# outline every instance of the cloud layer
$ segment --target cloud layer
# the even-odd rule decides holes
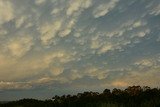
[[[125,0],[48,0],[1,0],[0,3],[0,91],[5,92],[4,96],[8,95],[14,90],[14,95],[18,94],[18,90],[24,91],[26,93],[31,95],[36,93],[29,91],[32,90],[39,90],[43,89],[47,93],[49,89],[53,89],[54,92],[64,94],[67,92],[62,89],[67,89],[74,92],[75,90],[80,91],[84,89],[89,90],[100,90],[107,87],[109,88],[116,87],[125,87],[129,85],[148,85],[154,87],[160,86],[159,82],[160,68],[160,24],[159,26],[160,18],[160,4],[159,0],[133,0],[131,1]],[[10,99],[7,97],[3,97],[2,99]]]

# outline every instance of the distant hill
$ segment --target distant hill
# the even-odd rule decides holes
[[[0,104],[5,104],[11,102],[9,101],[0,101]]]

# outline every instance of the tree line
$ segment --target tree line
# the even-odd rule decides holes
[[[68,95],[58,96],[56,95],[51,99],[43,101],[34,99],[23,99],[16,101],[9,102],[4,104],[0,104],[0,107],[160,107],[160,89],[158,88],[151,88],[147,86],[142,87],[140,86],[130,86],[125,89],[124,90],[115,88],[111,91],[110,89],[105,89],[102,93],[94,92],[87,92],[79,93],[76,95]]]

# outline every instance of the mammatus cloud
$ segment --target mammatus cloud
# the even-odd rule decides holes
[[[5,0],[1,0],[0,3],[0,17],[1,15],[0,20],[0,24],[4,24],[4,23],[9,21],[13,19],[14,17],[14,11],[12,3],[9,2],[11,1]]]
[[[17,19],[15,22],[15,24],[16,28],[20,28],[25,21],[26,20],[26,16],[20,16],[22,17],[18,18]]]
[[[105,53],[109,51],[110,49],[111,51],[113,46],[110,44],[106,44],[105,46],[104,44],[98,53],[99,54]]]
[[[160,5],[159,4],[153,8],[150,14],[157,15],[159,15],[160,13]]]
[[[46,72],[46,75],[51,75],[49,76],[54,77],[59,75],[64,72],[63,71],[64,64],[68,62],[73,60],[73,59],[69,53],[62,51],[58,51],[60,52],[51,52],[47,54],[44,54],[28,58],[27,57],[27,61],[24,57],[24,59],[20,59],[18,60],[11,57],[7,58],[9,57],[1,56],[0,59],[1,59],[0,64],[0,70],[1,76],[0,74],[1,80],[2,81],[11,81],[18,80],[32,76],[40,75],[42,72],[42,74]],[[15,72],[14,73],[13,75],[7,75],[11,72]],[[58,63],[59,65],[59,66],[57,65]],[[8,67],[9,66],[11,67]]]
[[[35,0],[35,4],[38,5],[39,5],[45,2],[47,0]]]
[[[50,40],[54,39],[54,37],[58,34],[56,33],[60,30],[62,23],[62,21],[60,20],[56,20],[58,21],[55,21],[52,23],[51,24],[49,23],[44,24],[41,28],[40,26],[40,31],[39,29],[41,36],[41,38],[40,36],[42,43],[42,44],[47,45],[51,43],[52,41]]]
[[[104,79],[108,76],[107,72],[102,70],[103,71],[96,69],[98,68],[90,68],[92,69],[87,69],[86,73],[87,73],[88,76],[99,79],[99,80]]]
[[[10,40],[7,47],[8,47],[8,49],[11,53],[13,56],[20,57],[26,54],[31,48],[33,44],[33,40],[31,36],[27,36],[27,35],[23,37],[18,38],[20,37],[16,38],[15,36],[15,38]]]
[[[76,13],[78,13],[84,10],[85,9],[89,8],[92,4],[92,0],[78,0],[74,1],[76,0],[71,0],[70,2],[69,0],[68,10],[67,8],[66,14],[70,16]]]
[[[93,15],[96,19],[97,18],[104,16],[112,10],[116,5],[119,1],[120,0],[111,0],[105,3],[101,4],[93,10]]]
[[[63,8],[59,7],[58,6],[51,11],[51,13],[53,16],[53,18],[56,19],[51,22],[47,22],[41,25],[40,26],[38,29],[41,35],[41,38],[42,44],[47,45],[48,45],[52,43],[54,38],[57,37],[65,37],[70,34],[73,29],[74,25],[75,25],[78,19],[78,17],[81,13],[85,9],[89,8],[92,4],[92,0],[84,0],[86,1],[78,0],[74,1],[74,0],[73,1],[69,1],[67,4],[66,2]],[[61,17],[61,15],[62,13],[64,17]],[[66,11],[65,13],[64,15],[64,11]],[[68,8],[65,10],[63,9]]]
[[[7,92],[11,90],[15,90],[15,94],[19,88],[20,89],[26,92],[31,89],[36,90],[40,88],[46,89],[51,88],[55,91],[57,89],[60,93],[62,89],[73,90],[78,87],[77,91],[84,89],[90,90],[94,89],[119,87],[125,87],[129,85],[140,85],[159,86],[158,81],[160,60],[159,59],[159,45],[160,41],[159,22],[159,0],[146,1],[140,0],[127,1],[115,0],[56,0],[19,0],[1,0],[0,3],[0,82],[0,89]],[[97,84],[100,86],[97,88]]]
[[[152,67],[154,63],[153,61],[149,59],[150,60],[145,59],[143,60],[141,60],[135,63],[135,65],[139,66],[140,67],[144,66],[145,67]]]

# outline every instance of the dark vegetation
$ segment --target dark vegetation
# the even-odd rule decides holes
[[[123,90],[115,88],[111,91],[108,89],[106,89],[102,92],[104,93],[93,92],[89,92],[79,93],[76,95],[72,95],[54,96],[51,100],[39,101],[41,100],[29,99],[24,99],[17,101],[9,102],[4,104],[0,104],[0,107],[160,107],[160,89],[156,88],[151,88],[147,86],[143,87],[137,86],[129,86],[129,87]]]

